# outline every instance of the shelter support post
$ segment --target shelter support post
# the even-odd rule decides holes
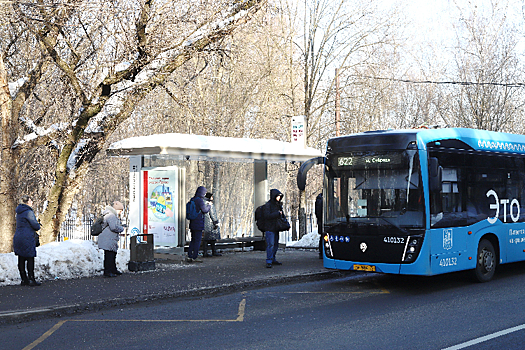
[[[267,201],[268,192],[267,175],[267,160],[254,160],[254,208],[253,212],[255,212],[255,208],[263,204]],[[260,231],[259,231],[254,220],[253,227],[253,235],[261,237],[264,234]]]
[[[140,209],[141,201],[141,169],[143,168],[144,156],[140,155],[130,156],[130,164],[129,187],[130,191],[129,196],[129,214],[128,216],[129,222],[128,235],[135,235],[143,232],[141,225],[141,213]]]
[[[184,247],[186,243],[186,228],[187,224],[186,217],[186,207],[185,205],[187,201],[186,194],[186,168],[179,168],[178,170],[179,174],[178,179],[179,179],[178,186],[178,194],[179,192],[178,205],[179,210],[178,217],[178,240],[180,249],[179,250],[180,254],[184,256]]]

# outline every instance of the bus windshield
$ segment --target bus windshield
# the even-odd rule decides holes
[[[400,150],[396,151],[348,153],[329,156],[325,173],[326,198],[325,225],[329,226],[340,225],[364,225],[393,226],[399,228],[424,228],[424,203],[418,154],[416,150]]]

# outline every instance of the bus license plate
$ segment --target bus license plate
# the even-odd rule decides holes
[[[364,271],[370,272],[374,272],[376,271],[376,267],[371,265],[362,265],[354,264],[353,266],[353,270]]]

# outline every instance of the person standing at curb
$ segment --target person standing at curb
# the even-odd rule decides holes
[[[195,219],[190,219],[189,227],[191,232],[191,240],[188,249],[188,256],[186,260],[188,262],[202,262],[202,260],[198,258],[198,254],[201,242],[203,230],[204,230],[204,218],[205,214],[209,212],[211,207],[210,205],[205,203],[204,199],[207,192],[206,188],[203,186],[199,186],[196,191],[194,197],[190,200],[194,201],[196,209],[199,213]]]
[[[320,234],[319,241],[319,259],[323,259],[323,221],[322,223],[323,215],[323,195],[321,191],[316,198],[315,205],[315,213],[317,221],[318,233]]]
[[[270,189],[270,199],[264,206],[263,213],[263,218],[265,222],[265,236],[267,245],[266,250],[267,255],[266,260],[266,267],[270,268],[274,265],[281,265],[283,264],[276,260],[276,252],[278,251],[279,243],[279,235],[280,229],[277,221],[284,217],[282,203],[283,194],[277,189]]]
[[[20,273],[22,286],[39,286],[42,284],[36,281],[34,273],[34,269],[36,253],[36,244],[37,232],[41,227],[35,216],[34,212],[32,208],[33,203],[31,198],[27,195],[23,195],[20,203],[15,210],[16,214],[16,227],[13,242],[14,253],[18,256],[18,268]],[[26,261],[27,263],[27,275],[26,272]]]
[[[218,256],[222,256],[222,254],[218,253],[215,246],[216,240],[220,239],[220,234],[219,221],[217,217],[215,206],[213,203],[213,193],[207,192],[204,199],[206,204],[210,205],[210,211],[205,215],[204,220],[203,243],[203,257]],[[211,247],[212,254],[210,256],[208,253],[208,243]]]
[[[118,249],[119,237],[120,233],[124,231],[124,227],[121,223],[119,217],[124,209],[123,203],[115,201],[112,206],[106,206],[106,208],[103,212],[104,219],[103,226],[104,228],[98,239],[98,248],[104,250],[104,277],[117,277],[123,273],[117,270],[116,263],[116,258]]]

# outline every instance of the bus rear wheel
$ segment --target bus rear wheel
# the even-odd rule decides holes
[[[492,244],[489,240],[482,239],[479,244],[477,254],[477,258],[475,271],[475,275],[476,279],[480,282],[486,282],[490,281],[493,277],[495,272],[496,266],[496,256],[494,248]]]

